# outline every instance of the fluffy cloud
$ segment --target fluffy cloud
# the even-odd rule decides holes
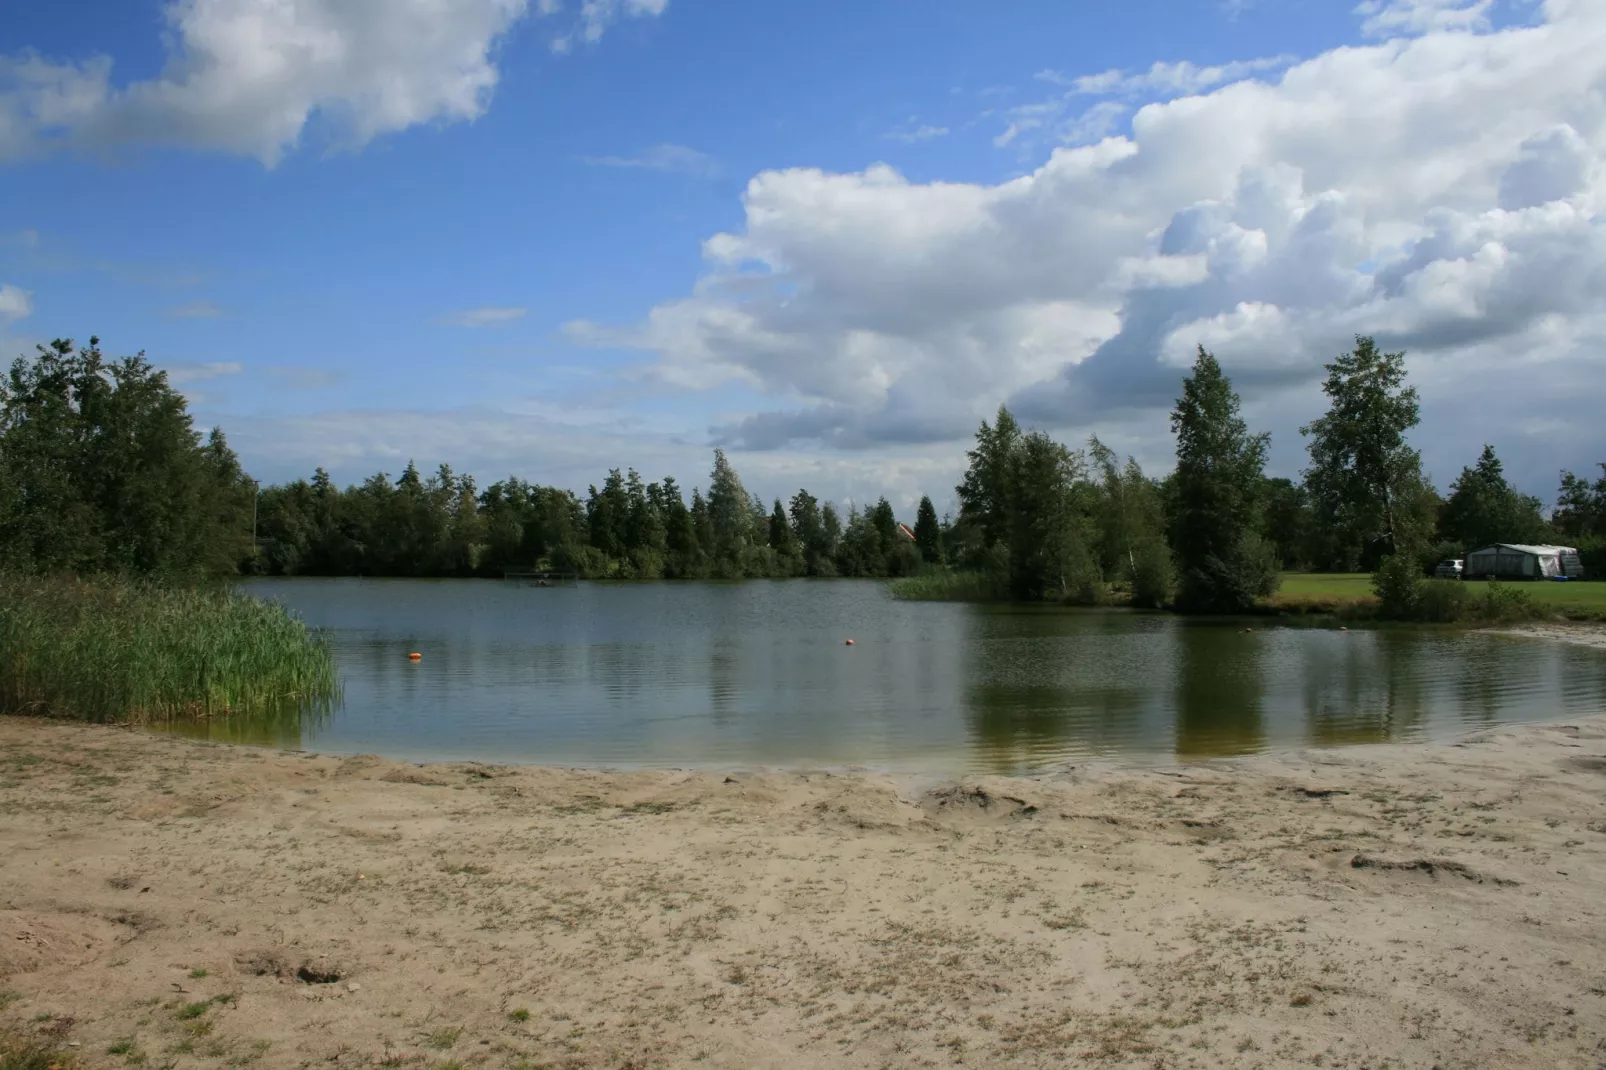
[[[803,169],[760,173],[744,192],[745,226],[704,243],[710,270],[691,295],[663,303],[632,327],[570,324],[574,340],[652,352],[651,375],[692,388],[735,380],[774,399],[772,409],[719,429],[728,441],[762,448],[809,441],[845,446],[958,438],[1005,398],[1033,419],[1063,429],[1160,427],[1195,343],[1214,346],[1253,409],[1263,407],[1285,451],[1299,449],[1292,428],[1319,409],[1319,368],[1361,331],[1410,349],[1429,417],[1430,461],[1474,452],[1480,435],[1494,436],[1508,454],[1531,447],[1532,472],[1588,462],[1606,442],[1579,414],[1584,383],[1604,373],[1598,293],[1606,292],[1606,6],[1584,0],[1547,0],[1535,25],[1480,31],[1475,5],[1417,2],[1367,6],[1368,24],[1418,35],[1333,51],[1290,66],[1274,81],[1238,80],[1207,93],[1147,104],[1132,115],[1129,134],[1056,151],[1031,174],[996,185],[910,182],[885,165],[846,175]],[[1499,399],[1493,424],[1467,425],[1448,411],[1485,393]],[[1571,442],[1556,427],[1585,428]]]
[[[0,319],[12,322],[28,317],[32,311],[32,293],[9,284],[0,284]]]
[[[32,54],[0,58],[0,161],[65,145],[101,151],[131,144],[177,145],[255,156],[270,166],[298,144],[316,116],[333,142],[351,146],[425,122],[473,120],[484,113],[499,78],[494,56],[500,40],[528,12],[528,0],[168,0],[163,10],[172,51],[160,77],[116,88],[111,81],[112,59],[100,56],[79,63],[57,63]],[[667,0],[585,0],[574,33],[594,41],[616,17],[660,15]],[[542,0],[537,10],[554,15],[561,6]]]

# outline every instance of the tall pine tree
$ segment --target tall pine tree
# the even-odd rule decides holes
[[[1200,345],[1191,376],[1184,381],[1183,392],[1170,419],[1176,439],[1175,512],[1171,519],[1171,542],[1180,572],[1177,606],[1185,612],[1246,612],[1259,598],[1276,590],[1277,574],[1269,547],[1259,538],[1261,494],[1264,481],[1263,468],[1269,435],[1251,435],[1239,414],[1239,400],[1215,358]]]

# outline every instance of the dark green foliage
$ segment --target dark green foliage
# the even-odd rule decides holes
[[[1192,375],[1186,380],[1171,421],[1177,440],[1177,464],[1174,480],[1171,542],[1179,572],[1177,607],[1187,612],[1242,613],[1276,589],[1277,573],[1273,552],[1259,535],[1267,435],[1251,435],[1238,415],[1239,401],[1215,358],[1200,346]]]
[[[1163,539],[1151,539],[1142,544],[1136,552],[1131,584],[1132,604],[1140,608],[1157,609],[1169,605],[1175,585],[1175,569],[1170,550]]]
[[[949,559],[966,571],[982,575],[993,590],[1024,600],[1102,601],[1106,590],[1094,548],[1097,489],[1087,480],[1085,455],[1073,452],[1041,432],[1023,432],[1007,409],[1000,408],[994,425],[982,424],[969,454],[970,466],[957,490],[962,512],[949,541]]]
[[[1114,453],[1095,437],[1090,440],[1089,452],[1097,477],[1095,518],[1097,551],[1101,573],[1131,590],[1135,604],[1153,608],[1165,604],[1170,592],[1170,553],[1165,541],[1166,519],[1160,486],[1145,476],[1135,460],[1129,457],[1124,467],[1118,465]]]
[[[1000,406],[994,427],[983,421],[977,433],[975,445],[967,454],[970,463],[963,481],[956,489],[961,509],[961,518],[977,528],[979,546],[988,548],[1007,543],[1011,520],[1012,482],[1015,457],[1021,435],[1019,426],[1007,408]]]
[[[708,496],[695,488],[689,505],[673,478],[647,484],[635,470],[611,469],[601,486],[590,486],[584,501],[564,489],[536,486],[511,477],[479,491],[471,478],[456,476],[447,465],[425,480],[411,463],[397,481],[381,472],[342,492],[320,468],[311,479],[265,488],[260,498],[257,570],[271,574],[404,576],[498,576],[509,570],[549,568],[590,578],[647,579],[909,575],[921,569],[920,553],[901,532],[891,505],[884,500],[862,515],[849,540],[834,511],[805,491],[769,507],[748,495],[725,453],[716,450]]]
[[[1559,534],[1572,541],[1581,544],[1596,540],[1606,540],[1606,462],[1600,465],[1602,476],[1593,483],[1568,471],[1562,472],[1557,504],[1552,516],[1552,523]]]
[[[0,389],[0,567],[33,572],[118,572],[145,575],[189,576],[230,573],[249,550],[253,488],[219,430],[202,441],[194,429],[183,398],[141,355],[107,363],[94,337],[86,348],[64,339],[39,347],[33,360],[16,359]]]
[[[1492,447],[1486,445],[1475,467],[1465,468],[1453,484],[1439,521],[1441,536],[1473,550],[1495,543],[1531,543],[1548,541],[1552,533],[1540,513],[1541,504],[1538,498],[1519,494],[1504,478],[1502,466]]]
[[[917,518],[913,530],[915,541],[922,558],[927,564],[938,565],[944,562],[942,532],[934,506],[929,496],[922,496],[917,511]]]
[[[1373,577],[1373,591],[1380,601],[1379,614],[1386,619],[1405,620],[1416,620],[1420,598],[1420,589],[1424,584],[1417,562],[1407,555],[1394,555],[1385,559]]]
[[[1406,442],[1404,434],[1420,422],[1416,388],[1405,386],[1404,353],[1382,353],[1370,337],[1357,336],[1355,349],[1326,366],[1328,375],[1322,388],[1330,400],[1329,412],[1300,431],[1309,437],[1310,466],[1305,473],[1305,483],[1318,534],[1315,565],[1331,571],[1349,571],[1368,566],[1406,546],[1416,548],[1429,540],[1432,517],[1422,512],[1420,457]]]
[[[1316,527],[1306,488],[1285,478],[1267,479],[1263,493],[1264,507],[1264,526],[1266,539],[1273,547],[1280,568],[1284,570],[1302,570],[1308,568],[1316,556]]]

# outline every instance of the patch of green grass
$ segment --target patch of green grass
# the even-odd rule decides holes
[[[439,1030],[427,1037],[425,1042],[427,1046],[435,1050],[444,1051],[454,1047],[460,1038],[462,1031],[462,1027],[447,1027]]]
[[[176,1012],[176,1017],[182,1020],[188,1020],[198,1018],[205,1014],[210,1008],[211,1000],[204,1000],[183,1005]]]
[[[192,979],[200,979],[204,978],[208,975],[208,971],[204,968],[194,968],[189,973],[189,977]]]
[[[1343,612],[1374,607],[1378,601],[1372,589],[1372,576],[1368,573],[1282,573],[1278,592],[1263,601],[1268,608],[1289,612]],[[1606,619],[1606,582],[1592,581],[1514,581],[1504,585],[1523,594],[1541,609],[1576,619]],[[1483,596],[1489,587],[1483,580],[1462,581],[1469,596]]]
[[[0,577],[0,712],[68,717],[92,721],[162,721],[235,712],[268,713],[335,700],[338,689],[332,654],[320,638],[281,606],[223,588],[166,587],[134,580]]]
[[[512,1022],[519,1023],[524,1023],[529,1021],[531,1017],[531,1012],[526,1008],[517,1008],[509,1013],[508,1017]]]
[[[114,1055],[127,1055],[132,1053],[137,1050],[136,1044],[131,1040],[116,1041],[107,1047],[107,1054]]]

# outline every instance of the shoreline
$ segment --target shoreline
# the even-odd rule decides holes
[[[1087,766],[1031,778],[824,772],[625,772],[338,757],[213,744],[80,724],[0,717],[0,1031],[79,1052],[93,1065],[527,1067],[1057,1066],[1078,1058],[1119,1066],[1435,1065],[1597,1067],[1606,1035],[1606,715],[1562,723],[1491,728],[1450,743],[1385,743],[1132,769]]]

